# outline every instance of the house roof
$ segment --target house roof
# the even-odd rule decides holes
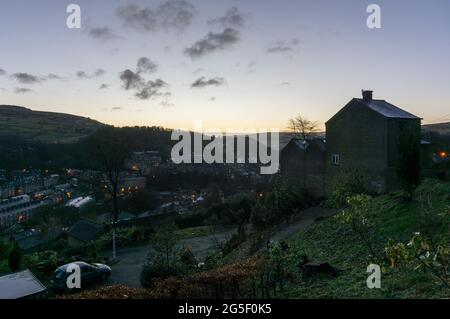
[[[310,139],[305,140],[293,137],[291,140],[283,149],[287,147],[291,143],[303,151],[307,149],[310,145],[314,144],[318,146],[318,147],[321,151],[325,151],[325,139],[320,138],[316,138]]]
[[[98,234],[103,230],[103,226],[86,220],[82,220],[73,225],[68,232],[68,236],[72,237],[81,241],[88,243],[96,239]]]
[[[365,101],[359,98],[355,98],[358,102],[368,107],[374,111],[388,118],[414,119],[420,119],[420,118],[396,106],[391,104],[384,100],[375,100]]]
[[[46,290],[45,286],[27,269],[27,270],[15,273],[0,277],[0,299],[17,299],[29,297],[44,293]]]

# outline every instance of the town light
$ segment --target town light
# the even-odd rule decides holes
[[[447,157],[447,153],[444,151],[443,151],[439,153],[439,155],[442,159],[443,158]]]

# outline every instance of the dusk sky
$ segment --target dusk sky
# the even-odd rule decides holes
[[[203,120],[205,128],[285,128],[289,118],[301,114],[322,124],[354,97],[359,97],[362,89],[374,89],[374,98],[384,99],[424,119],[424,123],[450,121],[450,0],[414,1],[363,1],[359,0],[321,1],[272,0],[220,1],[212,0],[186,1],[74,0],[4,1],[0,1],[0,104],[22,105],[37,110],[61,112],[85,116],[113,125],[158,125],[173,128],[192,128],[193,120]],[[66,8],[71,2],[81,6],[82,29],[68,29]],[[368,29],[366,7],[374,2],[381,7],[381,29]]]

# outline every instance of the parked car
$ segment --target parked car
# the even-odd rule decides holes
[[[85,262],[75,262],[68,264],[64,265],[57,268],[52,276],[51,283],[54,288],[59,291],[70,291],[67,285],[67,278],[72,274],[66,270],[68,270],[69,265],[74,264],[80,267],[81,281],[81,289],[92,284],[106,281],[111,273],[111,268],[104,264],[99,263],[89,264]]]

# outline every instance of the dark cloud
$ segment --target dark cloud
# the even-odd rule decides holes
[[[111,111],[118,111],[124,109],[121,107],[113,107],[112,106]]]
[[[126,27],[143,32],[157,31],[161,29],[182,31],[190,25],[194,16],[194,9],[193,5],[186,1],[182,0],[177,0],[173,1],[168,1],[153,9],[149,7],[141,7],[132,4],[117,8],[116,13],[119,18]]]
[[[239,32],[235,29],[231,28],[227,28],[223,31],[218,33],[209,32],[202,40],[198,41],[184,51],[187,55],[194,59],[204,56],[215,51],[224,49],[234,44],[239,41]]]
[[[0,68],[0,76],[4,75],[5,73],[6,75],[6,71],[4,69]]]
[[[216,101],[216,97],[211,97],[210,96],[209,101],[214,102]]]
[[[16,73],[11,75],[14,79],[20,83],[25,84],[33,84],[40,83],[42,79],[37,76],[31,74],[25,73]]]
[[[107,89],[110,87],[106,84],[101,84],[99,88],[99,90]]]
[[[101,41],[106,41],[114,39],[119,38],[118,36],[114,34],[110,28],[107,26],[103,26],[105,27],[99,27],[91,28],[89,31],[89,36],[90,36],[95,39]]]
[[[161,25],[165,30],[175,29],[176,30],[181,31],[188,27],[191,23],[194,16],[194,6],[186,1],[169,1],[158,7],[157,12],[158,17]]]
[[[151,98],[171,94],[166,92],[161,92],[161,89],[167,87],[167,83],[160,79],[157,79],[153,81],[146,81],[140,74],[129,69],[128,69],[120,73],[120,79],[123,83],[123,88],[126,90],[134,89],[136,91],[135,96],[142,100],[146,100]]]
[[[19,94],[24,94],[29,93],[34,91],[28,88],[17,87],[14,89],[14,93]]]
[[[105,74],[105,70],[101,69],[97,69],[94,73],[94,77],[100,77],[104,75]]]
[[[84,71],[78,71],[76,74],[76,76],[80,79],[93,79],[101,77],[105,74],[105,70],[101,69],[98,69],[93,72],[95,73],[89,74]]]
[[[150,59],[146,57],[143,57],[139,59],[137,63],[137,73],[152,73],[157,71],[158,67],[158,65],[154,62],[150,60]]]
[[[156,15],[150,8],[141,8],[135,5],[128,5],[123,7],[119,7],[116,11],[117,16],[122,20],[123,24],[127,27],[141,31],[154,31],[157,27],[158,23]]]
[[[222,26],[224,28],[228,28],[230,27],[234,28],[238,28],[243,27],[245,23],[245,19],[244,17],[239,11],[237,7],[232,7],[223,17],[212,19],[208,21],[208,24],[213,26],[216,25]]]
[[[126,69],[126,70],[120,73],[120,79],[123,83],[124,88],[125,90],[134,89],[139,87],[143,81],[143,80],[139,74],[134,72],[129,69]]]
[[[209,86],[221,86],[225,84],[225,79],[220,77],[210,78],[212,79],[206,79],[205,77],[201,77],[195,81],[191,84],[191,88],[203,88]]]
[[[146,100],[152,98],[152,97],[163,96],[170,96],[170,93],[167,92],[163,93],[160,92],[161,89],[167,86],[167,83],[160,79],[156,79],[155,81],[148,81],[139,86],[137,91],[135,95],[138,98],[142,100]]]

